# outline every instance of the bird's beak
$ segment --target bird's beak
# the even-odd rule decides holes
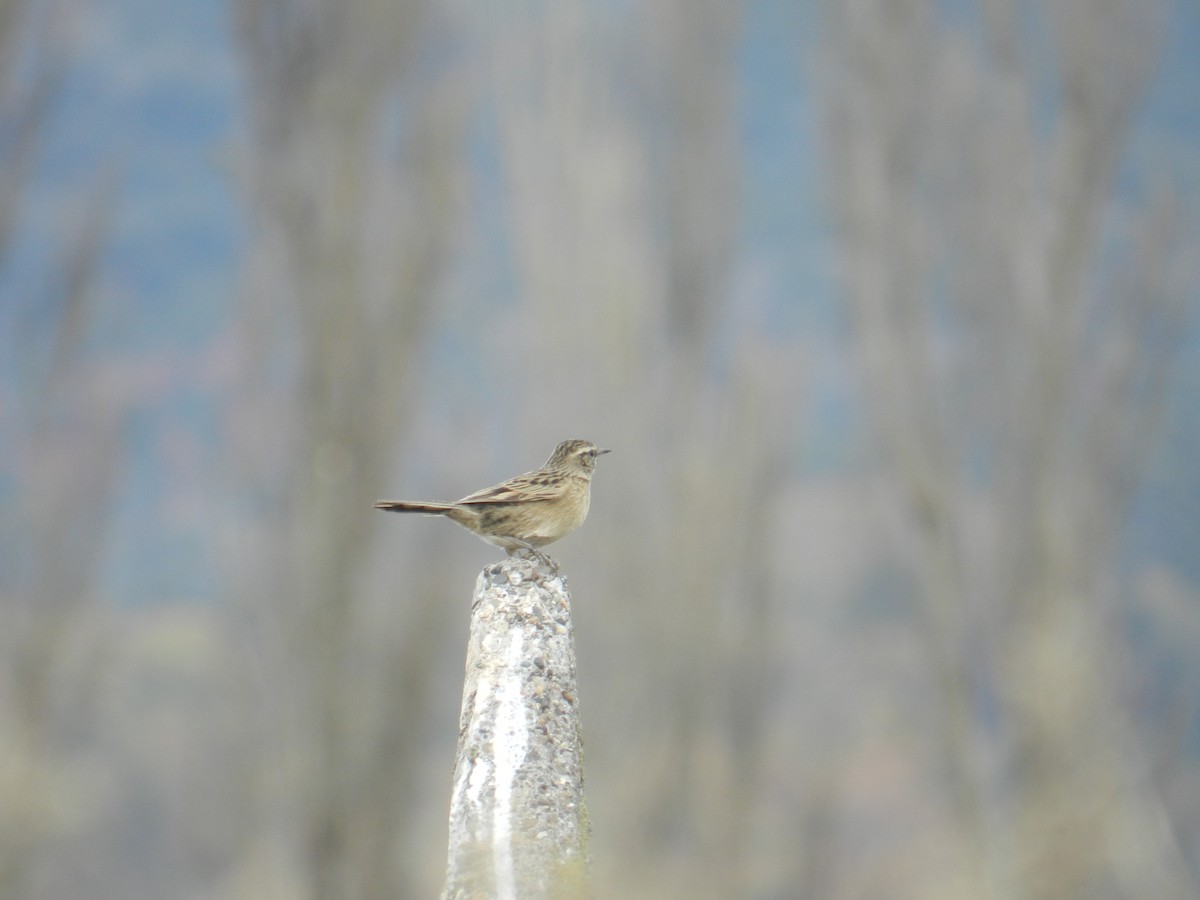
[[[601,455],[606,454],[611,452],[611,449],[598,449],[597,451],[597,455]]]

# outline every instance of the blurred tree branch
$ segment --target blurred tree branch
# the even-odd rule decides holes
[[[830,4],[829,147],[844,248],[844,272],[867,399],[912,528],[914,563],[923,585],[927,632],[940,677],[951,796],[972,843],[974,896],[1089,897],[1105,881],[1165,897],[1190,895],[1192,880],[1169,841],[1117,854],[1112,837],[1126,829],[1147,831],[1156,801],[1136,783],[1116,708],[1120,675],[1107,662],[1114,644],[1115,543],[1148,435],[1146,413],[1161,403],[1167,354],[1151,339],[1157,323],[1177,322],[1187,286],[1178,280],[1183,237],[1158,203],[1126,212],[1134,225],[1125,268],[1110,289],[1100,250],[1114,219],[1114,177],[1134,110],[1154,61],[1161,10],[1134,3],[1060,3],[1046,16],[1055,82],[1022,50],[1031,43],[1020,3],[985,2],[980,42],[945,22],[933,2],[865,3]],[[979,748],[998,737],[1007,751],[998,769],[984,769]],[[994,697],[1003,713],[999,729],[986,725],[979,706]],[[1005,809],[1001,797],[1014,790],[1015,809]]]
[[[90,602],[100,564],[115,485],[124,459],[123,430],[131,399],[128,386],[115,379],[88,344],[93,332],[95,299],[92,289],[97,262],[109,233],[117,178],[108,170],[97,174],[93,188],[69,212],[59,244],[50,248],[51,263],[23,288],[0,299],[0,313],[5,321],[0,342],[11,403],[4,407],[0,427],[11,439],[4,481],[10,482],[0,520],[6,551],[0,590],[0,809],[0,893],[9,898],[30,895],[33,874],[55,845],[85,813],[72,769],[80,757],[79,735],[86,732],[96,704],[95,666],[101,650]],[[66,58],[54,27],[59,9],[56,4],[9,2],[0,7],[0,277],[11,277],[11,249],[21,236],[26,196]]]
[[[57,5],[33,0],[4,0],[0,5],[0,263],[11,246],[13,229],[22,208],[22,201],[43,132],[43,124],[49,104],[61,79],[61,49],[52,28],[58,11]]]
[[[234,411],[233,436],[245,495],[262,499],[255,513],[257,574],[244,590],[262,639],[272,647],[263,700],[284,706],[263,732],[258,783],[268,816],[298,823],[296,858],[302,861],[311,897],[400,896],[411,892],[393,855],[417,737],[415,723],[423,697],[389,691],[396,673],[420,668],[430,645],[394,612],[385,630],[372,626],[362,580],[374,523],[369,509],[393,460],[397,436],[413,414],[438,279],[457,219],[458,156],[466,107],[459,82],[424,49],[450,37],[436,3],[311,4],[290,0],[243,0],[236,5],[239,39],[250,103],[250,133],[242,173],[256,228],[241,306],[244,409]]]
[[[640,717],[610,712],[605,742],[625,750],[610,776],[621,790],[594,799],[598,820],[608,812],[638,826],[620,829],[616,854],[623,862],[609,891],[620,896],[742,897],[757,890],[759,848],[754,827],[768,712],[759,701],[778,661],[770,636],[779,601],[768,560],[780,491],[794,448],[791,427],[803,388],[793,347],[770,345],[753,313],[738,305],[731,283],[740,225],[735,109],[742,12],[736,5],[670,1],[638,7],[627,21],[601,6],[577,2],[512,8],[493,34],[495,96],[517,276],[524,303],[519,333],[538,348],[513,380],[518,395],[539,398],[524,414],[521,431],[536,434],[543,409],[622,439],[603,489],[606,507],[629,512],[612,517],[618,528],[605,534],[595,514],[588,525],[590,543],[621,563],[609,576],[609,594],[624,605],[603,637],[580,636],[640,662],[609,674],[609,698],[639,696]]]

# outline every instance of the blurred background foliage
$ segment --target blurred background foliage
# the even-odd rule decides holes
[[[583,436],[616,450],[601,462],[587,526],[555,549],[573,588],[599,898],[1188,898],[1200,895],[1200,507],[1196,240],[1200,223],[1200,15],[1186,2],[848,0],[825,4],[656,0],[650,3],[230,0],[229,4],[3,0],[0,20],[0,897],[375,898],[434,896],[441,882],[467,608],[474,576],[494,551],[443,524],[374,515],[375,497],[450,498],[540,464],[559,439]]]

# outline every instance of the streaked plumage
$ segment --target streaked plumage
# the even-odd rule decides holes
[[[608,452],[585,440],[570,440],[560,443],[543,467],[473,493],[451,503],[411,501],[378,501],[374,508],[397,512],[410,512],[445,516],[510,554],[519,550],[531,551],[543,560],[553,565],[538,549],[564,537],[584,523],[590,504],[590,483],[597,456]]]

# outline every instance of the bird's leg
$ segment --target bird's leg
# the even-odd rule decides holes
[[[559,568],[557,563],[551,558],[527,542],[510,536],[508,539],[518,546],[520,550],[524,551],[532,557],[536,558],[540,563],[550,569],[554,574],[558,574]],[[512,555],[512,551],[509,551],[509,555]]]

